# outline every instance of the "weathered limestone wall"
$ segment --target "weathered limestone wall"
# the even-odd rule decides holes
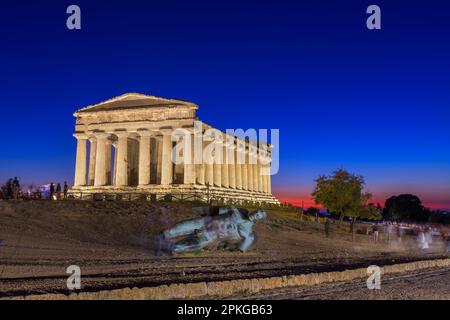
[[[73,293],[67,296],[62,294],[33,295],[24,297],[16,297],[11,299],[43,300],[145,300],[189,299],[210,296],[217,296],[224,297],[239,293],[244,291],[250,293],[257,293],[263,290],[299,286],[310,286],[332,282],[351,281],[351,280],[367,278],[367,268],[359,268],[361,269],[348,270],[337,272],[314,273],[308,274],[288,276],[264,278],[257,278],[226,281],[163,285],[162,286],[143,288],[129,288],[106,291],[93,292],[89,293]],[[382,274],[390,274],[434,268],[450,267],[450,259],[441,259],[439,260],[431,260],[385,266],[381,268]]]

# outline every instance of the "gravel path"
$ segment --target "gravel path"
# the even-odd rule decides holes
[[[450,300],[450,268],[426,270],[418,272],[404,273],[382,277],[380,290],[369,290],[366,285],[366,279],[361,279],[350,282],[344,282],[327,284],[310,287],[298,287],[269,290],[250,296],[235,296],[231,299],[262,299],[285,300],[376,300],[380,299],[385,300],[390,300],[394,299],[399,300],[436,300],[440,299],[445,300]]]

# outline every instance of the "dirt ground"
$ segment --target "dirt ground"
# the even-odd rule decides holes
[[[268,290],[252,295],[238,295],[231,297],[225,297],[225,299],[274,300],[450,300],[450,268],[445,268],[441,269],[432,269],[398,274],[382,277],[381,282],[380,289],[374,290],[367,289],[366,279],[359,279],[348,282],[329,283],[310,287],[296,287]]]
[[[0,201],[0,297],[53,292],[58,293],[68,293],[66,283],[67,277],[66,270],[69,265],[79,265],[82,273],[82,291],[91,291],[127,287],[141,287],[180,282],[210,281],[340,270],[368,266],[372,264],[383,265],[444,256],[444,245],[437,240],[426,252],[417,249],[413,238],[405,237],[401,243],[394,241],[388,242],[383,238],[375,244],[369,235],[359,234],[353,243],[347,225],[332,224],[330,239],[325,237],[323,224],[312,221],[300,221],[297,213],[279,209],[268,209],[268,221],[255,226],[257,241],[248,252],[207,251],[171,256],[155,256],[153,252],[154,238],[159,232],[179,221],[197,216],[192,209],[192,204],[169,203],[169,219],[162,219],[160,205],[147,202],[29,201]]]

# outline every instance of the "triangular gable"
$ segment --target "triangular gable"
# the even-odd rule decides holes
[[[161,107],[170,106],[174,107],[179,106],[193,107],[197,109],[197,106],[193,103],[181,100],[174,99],[170,99],[149,95],[138,93],[127,93],[108,100],[77,110],[76,113],[103,111],[122,109],[132,108],[155,107]]]

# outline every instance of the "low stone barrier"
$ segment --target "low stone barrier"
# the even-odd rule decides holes
[[[246,294],[256,293],[262,290],[272,289],[296,286],[311,286],[325,283],[347,281],[368,277],[366,268],[348,270],[335,272],[315,273],[275,277],[232,280],[224,281],[163,285],[155,287],[139,288],[128,288],[94,292],[87,292],[73,293],[69,295],[58,294],[31,295],[24,297],[14,297],[6,299],[24,300],[97,300],[156,300],[179,299],[188,299],[199,298],[207,296],[219,296],[224,297],[239,293]],[[390,274],[434,268],[450,267],[450,259],[434,260],[419,261],[408,263],[398,264],[381,267],[381,274]]]

